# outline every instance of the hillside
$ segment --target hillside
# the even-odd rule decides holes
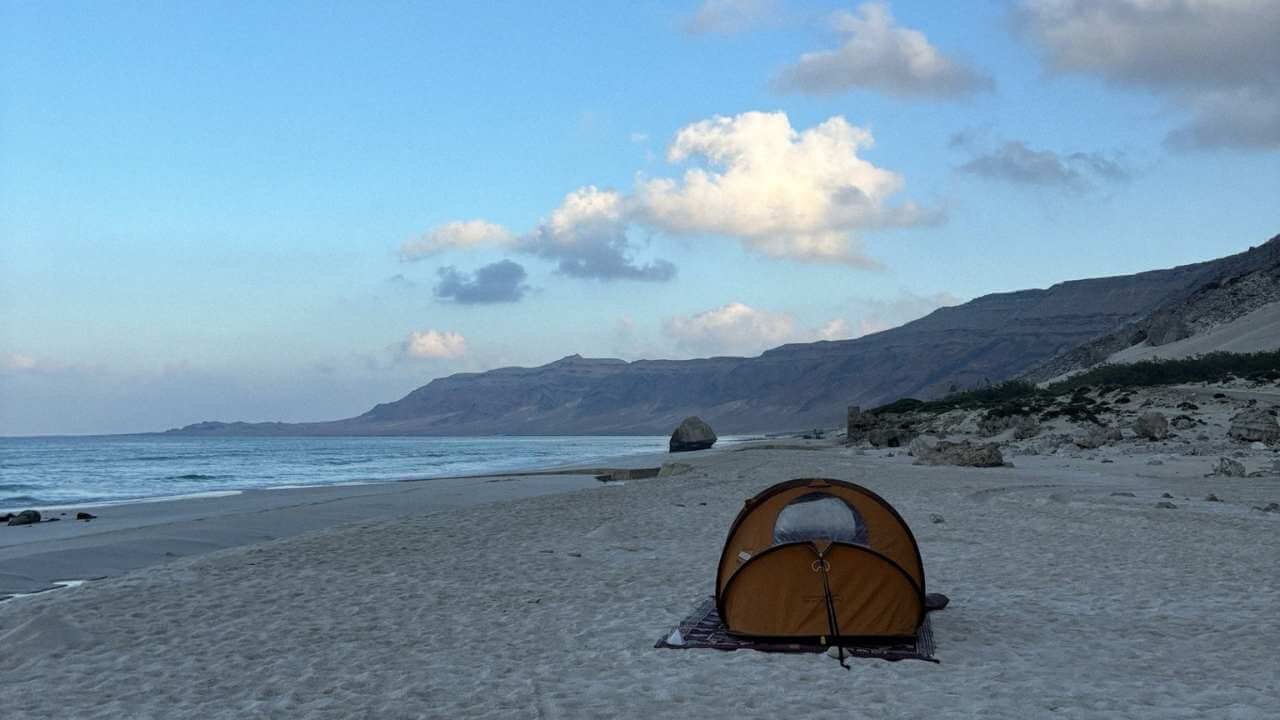
[[[1218,351],[1251,352],[1280,348],[1280,235],[1261,246],[1213,263],[1215,272],[1190,293],[1170,297],[1139,319],[1128,322],[1065,353],[1035,367],[1026,374],[1027,380],[1044,381],[1090,368],[1104,362],[1131,362],[1156,358],[1175,359]]]
[[[842,422],[847,404],[872,406],[902,397],[933,398],[954,388],[998,382],[1068,358],[1083,345],[1113,336],[1118,329],[1140,327],[1152,338],[1151,313],[1183,306],[1231,278],[1272,272],[1280,259],[1279,235],[1258,248],[1217,260],[1131,275],[1063,282],[1048,288],[987,295],[954,307],[944,308],[897,328],[851,340],[784,345],[752,358],[722,357],[679,361],[590,359],[575,355],[535,368],[505,368],[436,379],[394,402],[380,404],[358,417],[323,423],[201,423],[170,432],[206,435],[422,435],[666,433],[690,413],[703,416],[721,433],[828,426]],[[1081,357],[1105,357],[1134,343],[1099,346]]]

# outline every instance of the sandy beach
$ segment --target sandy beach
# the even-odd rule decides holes
[[[1280,548],[1280,515],[1252,509],[1280,498],[1274,478],[1205,478],[1211,459],[1153,453],[1090,457],[1018,456],[1015,467],[984,469],[914,466],[903,451],[857,450],[822,441],[773,441],[679,456],[685,473],[604,485],[584,476],[552,495],[413,507],[401,496],[378,501],[399,507],[292,535],[178,558],[87,584],[0,603],[0,673],[8,706],[34,716],[101,718],[315,717],[319,718],[540,717],[976,717],[1271,718],[1280,699],[1273,668],[1280,636],[1272,615],[1280,599],[1274,561]],[[932,618],[940,664],[859,660],[846,673],[829,657],[652,648],[708,593],[725,531],[745,498],[780,479],[827,475],[866,484],[898,507],[920,542],[930,590],[949,594],[953,604]],[[503,483],[468,480],[470,491],[542,481],[535,477]]]

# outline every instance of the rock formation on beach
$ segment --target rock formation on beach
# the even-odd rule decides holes
[[[711,426],[701,419],[694,415],[684,419],[672,434],[669,443],[669,452],[682,452],[709,449],[716,443],[717,437]]]
[[[394,402],[379,404],[356,418],[320,423],[199,423],[169,432],[193,435],[465,435],[504,434],[664,434],[690,414],[704,418],[724,433],[821,427],[837,423],[851,403],[870,408],[902,397],[936,398],[955,388],[975,387],[1030,373],[1046,378],[1093,363],[1133,344],[1183,338],[1246,308],[1263,311],[1280,291],[1280,239],[1279,235],[1257,248],[1221,259],[1132,275],[1071,281],[1041,289],[991,294],[937,311],[903,326],[855,339],[784,345],[752,358],[722,357],[688,360],[647,360],[591,359],[575,355],[535,368],[511,367],[435,379]],[[883,444],[905,444],[911,438],[885,431]]]

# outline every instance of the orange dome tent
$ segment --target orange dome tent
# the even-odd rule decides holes
[[[719,564],[716,586],[716,608],[727,630],[736,636],[838,645],[852,638],[886,638],[914,636],[926,617],[925,580],[920,552],[910,529],[891,505],[872,491],[852,483],[834,479],[806,478],[779,483],[750,498],[731,526]]]

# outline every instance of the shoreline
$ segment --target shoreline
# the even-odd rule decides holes
[[[583,463],[568,463],[475,475],[406,478],[376,482],[267,487],[100,503],[37,507],[47,520],[28,526],[0,527],[0,603],[14,595],[30,595],[58,589],[59,582],[101,579],[191,556],[291,537],[347,523],[375,519],[391,520],[402,516],[567,492],[605,485],[596,476],[637,468],[660,468],[669,454],[635,453],[609,457],[588,456]],[[90,521],[74,520],[75,511],[90,512],[98,517]],[[725,451],[716,447],[703,455]]]
[[[411,472],[389,477],[354,477],[313,483],[283,482],[276,484],[247,485],[240,487],[222,485],[176,493],[121,497],[57,500],[0,505],[0,514],[34,510],[44,513],[48,511],[72,511],[135,504],[161,503],[206,497],[270,490],[274,491],[307,488],[374,485],[510,475],[560,474],[558,470],[586,473],[595,467],[602,471],[631,467],[634,458],[654,458],[667,455],[666,451],[640,450],[634,452],[619,454],[590,453],[540,462],[506,465],[500,461],[494,461],[491,466],[474,472],[463,470],[431,475]],[[717,445],[718,449],[761,439],[758,435],[724,436]],[[537,436],[573,438],[581,436]],[[127,435],[91,437],[133,437]],[[623,436],[599,436],[607,438],[614,438]]]

